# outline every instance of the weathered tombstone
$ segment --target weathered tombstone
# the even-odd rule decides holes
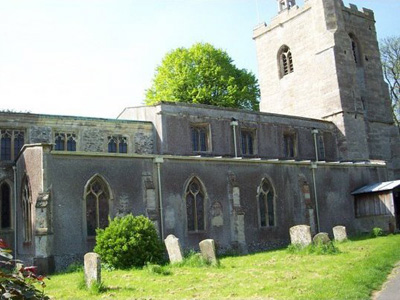
[[[324,232],[321,232],[317,234],[313,237],[313,243],[316,244],[327,244],[331,241],[329,237],[328,233]]]
[[[339,242],[341,242],[347,240],[347,236],[346,227],[344,226],[335,226],[333,229],[333,231],[334,239]]]
[[[214,265],[218,264],[217,258],[216,256],[215,243],[213,239],[208,239],[201,241],[199,244],[201,252],[201,253],[204,259]]]
[[[310,226],[306,225],[298,225],[290,228],[290,234],[291,244],[298,245],[302,246],[303,247],[310,245],[312,243]]]
[[[91,252],[85,254],[84,259],[84,272],[85,280],[87,287],[89,287],[94,283],[100,284],[101,282],[101,262],[100,257],[97,253]]]
[[[179,239],[174,236],[174,235],[171,234],[167,236],[167,237],[164,241],[166,246],[169,258],[171,263],[174,263],[183,261],[182,251],[181,248],[180,244]]]

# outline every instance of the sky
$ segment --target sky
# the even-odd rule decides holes
[[[207,42],[228,52],[237,67],[249,70],[258,76],[255,45],[252,39],[252,31],[257,24],[270,21],[277,13],[276,0],[0,0],[0,110],[49,114],[115,118],[126,107],[143,105],[145,92],[150,86],[155,70],[166,53],[178,47],[188,47],[197,42]],[[379,40],[388,36],[398,35],[400,0],[344,0],[346,5],[350,2],[356,4],[359,8],[366,7],[374,10]],[[302,7],[303,1],[297,0],[297,4]]]

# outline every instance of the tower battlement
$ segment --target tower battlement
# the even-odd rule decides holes
[[[343,11],[362,17],[369,18],[367,19],[375,20],[374,14],[373,10],[366,8],[362,8],[362,10],[359,10],[357,6],[358,5],[351,4],[350,2],[349,7],[346,7],[342,2]]]

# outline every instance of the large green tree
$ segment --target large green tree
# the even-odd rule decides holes
[[[206,104],[224,107],[229,107],[253,110],[258,110],[259,106],[258,98],[260,94],[257,80],[254,74],[244,69],[238,69],[233,63],[233,61],[225,51],[218,49],[207,43],[198,43],[189,48],[178,48],[166,54],[160,66],[157,67],[151,88],[146,93],[145,104],[152,105],[162,101]]]
[[[400,130],[400,36],[395,37],[389,37],[382,40],[380,44],[383,69],[384,76],[389,86],[390,95],[392,103],[393,114],[395,121]]]

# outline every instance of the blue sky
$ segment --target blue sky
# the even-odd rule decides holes
[[[252,30],[260,22],[268,23],[277,12],[276,0],[5,0],[0,0],[0,108],[38,113],[115,118],[126,106],[137,106],[142,104],[145,90],[149,87],[156,67],[168,51],[178,47],[187,47],[197,42],[208,42],[227,51],[238,67],[249,69],[257,75],[255,47],[252,37]],[[375,10],[379,38],[399,34],[397,16],[400,11],[400,0],[355,0],[349,2]],[[301,7],[304,1],[297,1]]]

